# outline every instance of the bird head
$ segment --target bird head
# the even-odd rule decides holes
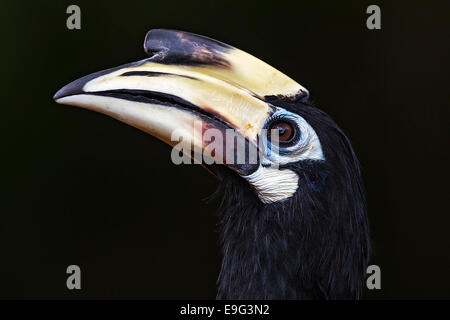
[[[77,106],[102,113],[142,130],[179,149],[179,136],[191,152],[191,158],[199,153],[206,155],[203,164],[233,189],[237,184],[245,190],[246,203],[251,203],[257,222],[251,220],[256,238],[268,233],[267,222],[276,217],[284,228],[264,242],[267,246],[292,231],[297,235],[287,246],[297,243],[309,251],[322,250],[317,259],[311,259],[310,268],[327,268],[327,262],[337,258],[348,282],[354,282],[353,295],[359,294],[359,277],[367,256],[365,208],[358,162],[348,139],[328,115],[308,103],[308,90],[276,69],[247,53],[213,39],[184,32],[156,29],[148,32],[144,42],[144,48],[149,57],[145,59],[88,75],[68,84],[56,93],[54,98],[58,103]],[[225,228],[225,236],[243,240],[242,230],[246,229],[244,220],[250,216],[249,212],[246,217],[234,222],[232,228]],[[237,244],[224,250],[245,250],[239,258],[224,261],[223,267],[229,263],[228,270],[256,248],[241,248]],[[355,263],[345,271],[346,260],[358,248],[363,248]],[[339,281],[329,278],[321,287],[347,287]],[[297,273],[300,257],[295,254],[288,259]],[[243,201],[239,190],[230,194],[235,197],[230,206]],[[216,133],[214,140],[207,136],[212,132]],[[280,290],[287,290],[289,286],[281,284]],[[329,241],[343,248],[338,251]],[[234,133],[233,139],[226,139],[230,132]],[[236,288],[233,297],[241,297]],[[216,149],[210,151],[213,141]],[[352,276],[351,272],[357,272],[359,276]],[[235,208],[236,212],[245,209]],[[345,249],[352,245],[352,250]]]
[[[247,180],[263,203],[272,203],[291,197],[298,189],[298,175],[286,166],[301,161],[324,161],[324,157],[321,144],[317,134],[308,122],[295,110],[277,105],[274,100],[278,99],[301,103],[307,99],[309,91],[282,73],[258,59],[240,50],[212,39],[184,32],[165,30],[151,30],[145,37],[144,48],[150,58],[88,75],[69,84],[57,92],[54,98],[58,103],[73,105],[103,113],[142,130],[173,146],[178,145],[173,133],[178,133],[186,145],[204,154],[211,142],[205,136],[206,131],[223,134],[220,156],[217,149],[213,159],[220,161]],[[275,143],[269,138],[274,131],[279,134],[279,143]],[[232,142],[225,137],[227,133],[236,135]],[[238,150],[238,140],[244,149]],[[248,153],[244,157],[238,151]]]

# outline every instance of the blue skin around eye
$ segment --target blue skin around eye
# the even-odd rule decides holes
[[[267,126],[273,121],[278,120],[282,120],[284,119],[292,121],[295,123],[297,120],[298,116],[286,110],[280,110],[274,114],[268,119],[267,120],[264,126],[267,130]],[[271,157],[272,150],[271,148],[272,146],[270,141],[266,140],[267,151],[266,153],[268,157]],[[279,155],[282,156],[288,154],[290,151],[283,147],[279,146]],[[302,133],[300,130],[298,140],[299,142],[302,138]]]
[[[310,160],[305,160],[307,161],[302,161],[302,169],[305,180],[309,188],[316,192],[321,192],[324,188],[327,176],[325,170],[321,169],[313,164]],[[263,128],[267,128],[272,121],[281,120],[285,119],[290,121],[297,122],[298,120],[298,116],[288,111],[284,110],[280,110],[277,112],[268,119]],[[269,158],[272,155],[271,142],[266,139],[266,153]],[[278,151],[280,156],[282,156],[290,153],[289,148],[284,148],[280,146]],[[302,132],[299,132],[298,142],[300,142],[302,138]]]

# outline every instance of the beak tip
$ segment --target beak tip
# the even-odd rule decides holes
[[[63,88],[59,90],[54,94],[53,99],[54,101],[58,103],[58,100],[64,96],[64,94],[63,89],[65,88]]]
[[[84,79],[78,79],[67,85],[63,87],[54,94],[53,99],[57,102],[62,98],[73,95],[81,94],[84,93],[83,87],[85,83]]]

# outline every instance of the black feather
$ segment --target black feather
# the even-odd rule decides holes
[[[369,231],[363,186],[357,158],[347,137],[328,115],[316,108],[306,104],[278,101],[276,104],[303,117],[314,129],[319,137],[325,157],[324,161],[301,161],[284,166],[299,174],[299,188],[293,196],[283,201],[270,204],[263,204],[245,180],[237,174],[223,167],[214,168],[215,173],[222,179],[221,190],[223,197],[220,209],[221,221],[221,242],[223,253],[222,267],[218,280],[218,299],[358,299],[361,294],[370,251]]]

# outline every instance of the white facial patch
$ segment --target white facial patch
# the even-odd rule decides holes
[[[253,187],[261,201],[267,204],[279,201],[290,197],[297,191],[299,178],[297,174],[291,170],[287,169],[282,169],[260,166],[255,172],[247,176],[243,176]]]

